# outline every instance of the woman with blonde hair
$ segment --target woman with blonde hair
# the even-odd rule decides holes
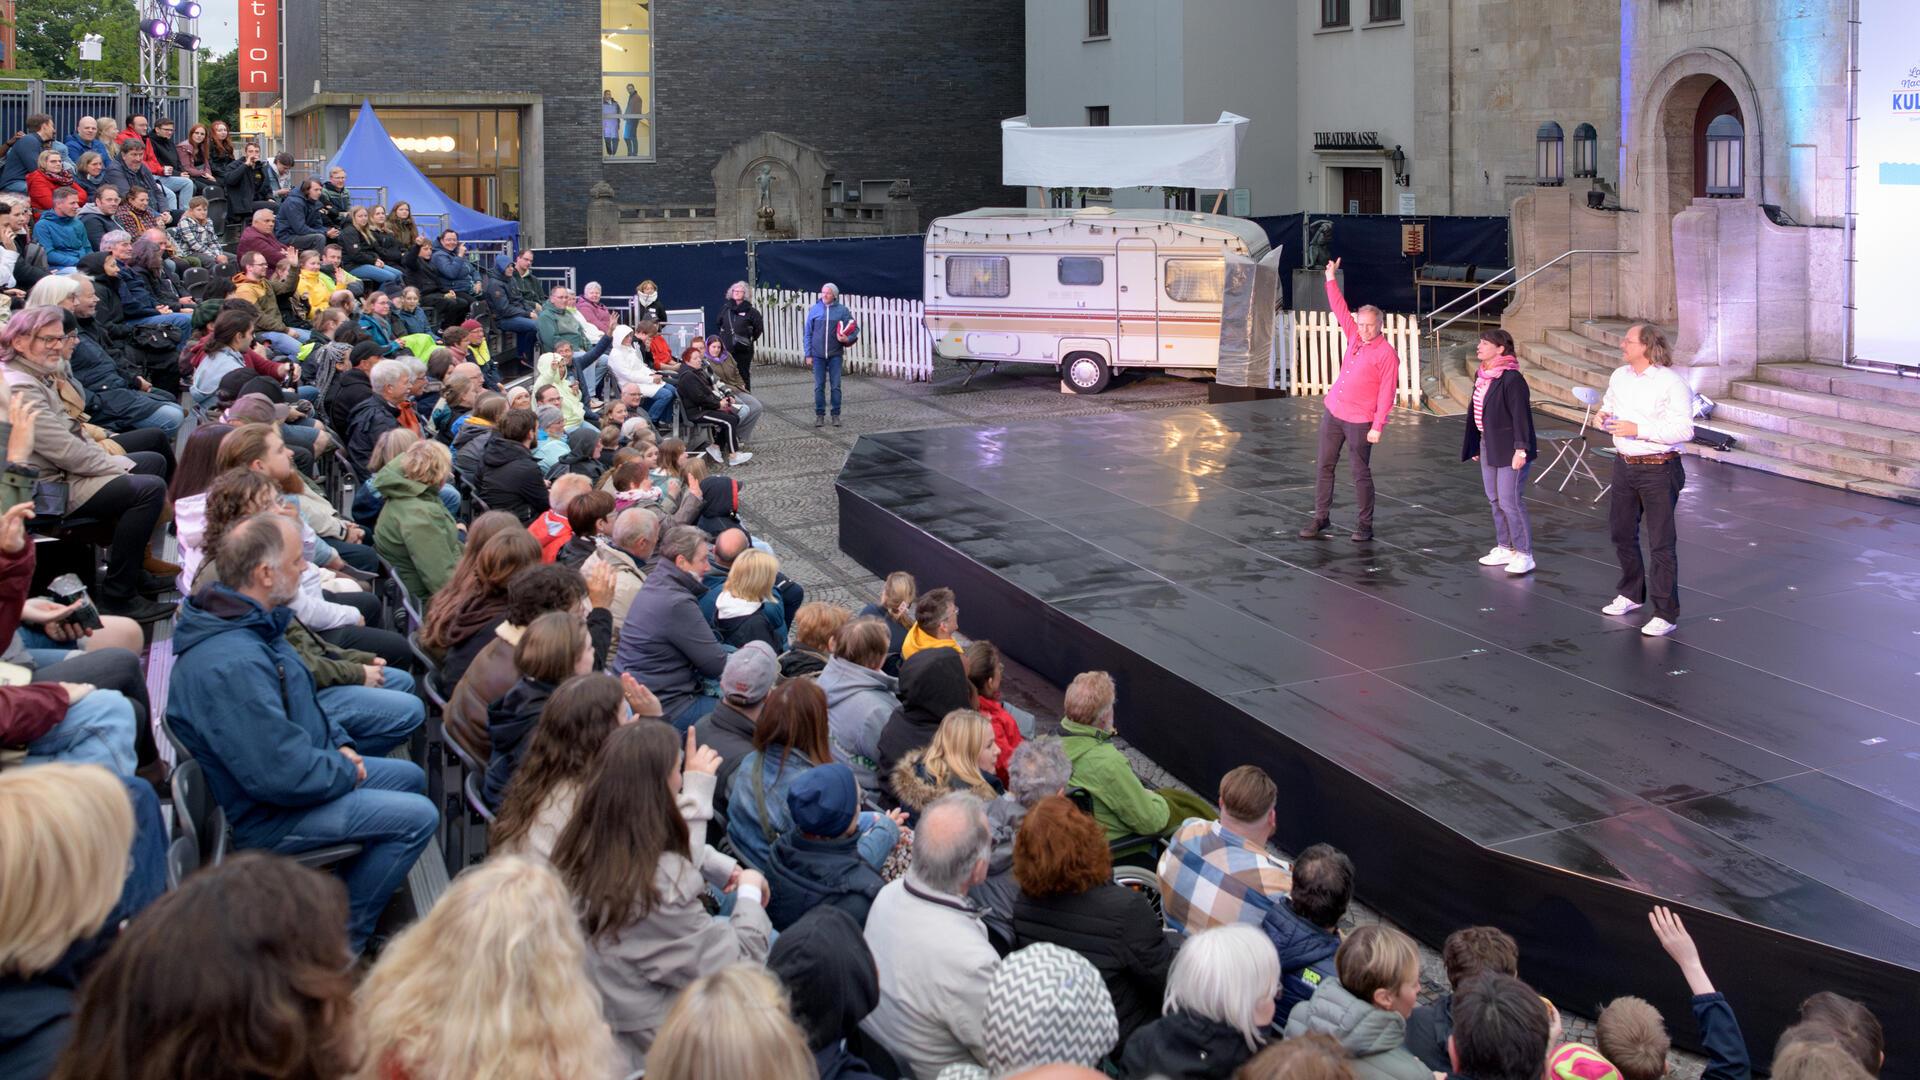
[[[661,1027],[648,1058],[648,1080],[733,1080],[744,1077],[808,1080],[819,1075],[806,1038],[789,1013],[786,996],[778,982],[763,967],[737,963],[696,980],[683,991]]]
[[[888,654],[880,670],[889,675],[898,677],[905,640],[915,621],[914,611],[918,596],[917,582],[912,573],[897,571],[887,575],[878,601],[863,608],[858,614],[862,617],[879,617],[886,621],[890,638]]]
[[[373,534],[375,548],[416,600],[423,604],[446,585],[461,557],[462,546],[457,527],[441,499],[440,492],[451,476],[451,455],[447,448],[436,441],[416,441],[374,476],[375,488],[385,501]]]
[[[750,548],[735,558],[722,588],[700,602],[721,641],[736,648],[750,641],[764,641],[777,656],[786,649],[788,627],[785,609],[774,591],[779,572],[779,560],[765,552]]]
[[[554,1080],[613,1076],[617,1059],[610,1031],[601,1014],[600,995],[585,972],[585,943],[565,885],[544,862],[522,856],[498,855],[459,876],[426,916],[394,938],[357,992],[366,1055],[358,1076],[367,1080],[466,1078],[477,1080]]]
[[[67,1040],[77,983],[111,936],[101,934],[120,899],[127,877],[135,823],[126,785],[103,766],[54,763],[0,772],[0,1018],[0,1068],[0,1076],[46,1076]]]
[[[928,746],[909,751],[896,764],[892,774],[892,787],[900,806],[910,814],[909,825],[917,821],[918,814],[936,799],[952,791],[967,791],[988,802],[998,798],[1003,789],[993,772],[998,753],[991,722],[985,714],[972,709],[958,709],[945,715]]]

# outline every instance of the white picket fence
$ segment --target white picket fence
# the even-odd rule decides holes
[[[850,374],[872,374],[912,381],[930,381],[933,369],[932,338],[924,326],[924,306],[920,301],[847,295],[840,298],[861,328],[859,341],[849,350],[843,370]],[[805,362],[804,326],[807,311],[818,295],[804,291],[764,289],[753,290],[753,301],[762,313],[766,330],[755,351],[755,362],[802,366]]]
[[[1275,342],[1277,374],[1293,395],[1325,394],[1338,376],[1347,340],[1332,311],[1281,311],[1276,324]],[[1397,404],[1417,407],[1423,395],[1420,332],[1415,315],[1388,314],[1383,317],[1383,335],[1399,355],[1401,363],[1397,391]]]

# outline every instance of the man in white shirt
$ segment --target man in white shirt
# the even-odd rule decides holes
[[[948,1064],[985,1062],[986,1045],[984,1010],[988,984],[999,958],[989,939],[980,911],[967,897],[968,890],[986,879],[992,840],[982,801],[969,794],[953,793],[934,801],[922,815],[916,830],[914,863],[906,876],[885,886],[874,900],[865,927],[865,938],[874,956],[881,994],[880,1004],[860,1023],[863,1029],[883,1045],[914,1080],[932,1080]]]
[[[1616,598],[1601,610],[1608,615],[1625,615],[1651,602],[1655,615],[1641,629],[1646,636],[1664,637],[1676,630],[1678,617],[1675,506],[1686,479],[1679,449],[1693,438],[1692,388],[1671,368],[1672,354],[1662,331],[1642,322],[1628,329],[1621,347],[1626,364],[1612,372],[1599,416],[1599,425],[1614,435],[1615,461],[1611,480],[1610,527],[1622,573]],[[1639,534],[1644,521],[1651,566],[1643,564]]]

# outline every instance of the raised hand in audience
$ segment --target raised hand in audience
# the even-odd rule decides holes
[[[690,726],[686,733],[686,746],[684,756],[683,773],[702,773],[715,776],[723,762],[722,756],[711,747],[698,744],[695,729]]]
[[[1694,996],[1715,993],[1713,985],[1705,970],[1695,943],[1677,915],[1663,906],[1655,906],[1649,916],[1653,930],[1662,947],[1680,968]]]

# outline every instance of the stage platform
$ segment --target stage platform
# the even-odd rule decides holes
[[[878,575],[901,568],[959,591],[963,633],[986,638],[1061,686],[1081,669],[1106,668],[1118,680],[1120,733],[1185,782],[1208,795],[1227,768],[1260,763],[1280,785],[1278,843],[1291,850],[1330,841],[1356,858],[1360,897],[1429,942],[1476,921],[1500,925],[1521,939],[1522,974],[1546,995],[1585,1015],[1622,992],[1655,1000],[1682,1043],[1694,1037],[1685,985],[1646,925],[1653,902],[1681,908],[1718,986],[1732,999],[1760,1062],[1804,995],[1827,988],[1868,1000],[1888,1028],[1888,1076],[1919,1070],[1920,931],[1920,509],[1692,458],[1679,513],[1682,618],[1674,638],[1643,638],[1638,619],[1601,616],[1618,579],[1603,503],[1584,481],[1529,494],[1538,570],[1524,579],[1475,563],[1493,541],[1477,466],[1459,462],[1462,420],[1398,413],[1372,457],[1379,494],[1374,543],[1349,541],[1353,494],[1345,463],[1326,539],[1295,537],[1310,517],[1319,398],[1236,403],[1028,424],[889,433],[860,438],[838,480],[841,548]]]

